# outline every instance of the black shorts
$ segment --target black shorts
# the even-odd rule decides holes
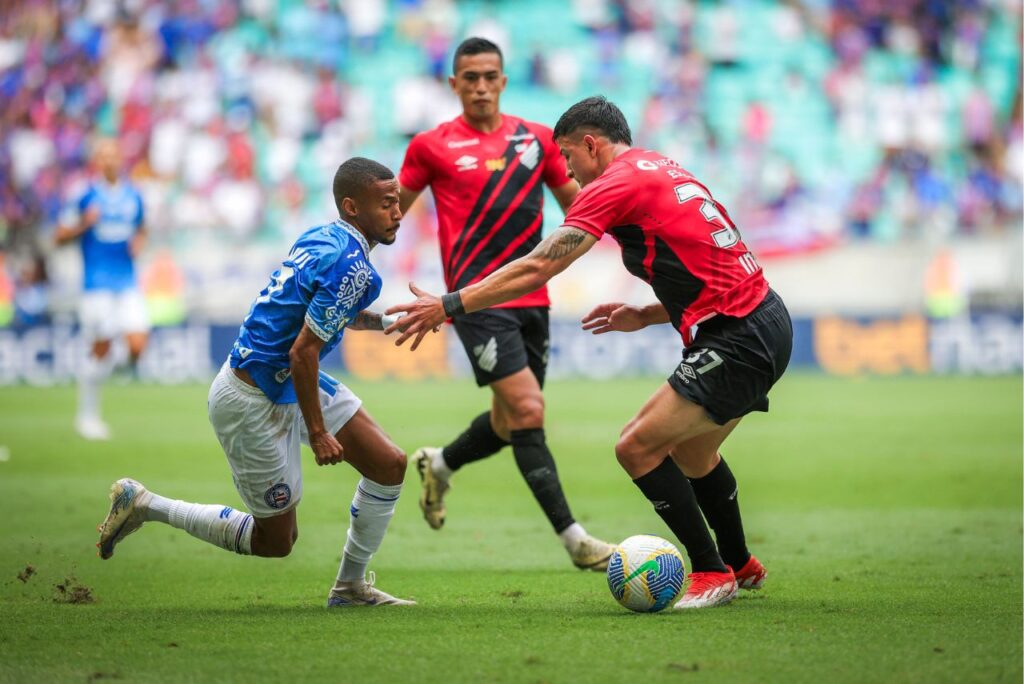
[[[710,418],[721,426],[752,411],[767,411],[769,404],[767,393],[784,372],[789,362],[792,349],[792,323],[784,303],[772,289],[763,300],[748,316],[740,318],[719,315],[700,325],[692,344],[684,351],[684,358],[668,381],[675,391],[686,399],[704,407]]]
[[[543,388],[549,351],[549,316],[547,307],[528,307],[505,309],[489,309],[457,316],[453,318],[454,325],[471,363],[478,386],[484,386],[513,374],[529,366]]]

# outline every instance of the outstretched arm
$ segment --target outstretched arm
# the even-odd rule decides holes
[[[365,330],[382,331],[392,324],[398,321],[400,316],[389,315],[367,310],[363,310],[357,314],[355,318],[346,325],[347,330]]]
[[[582,330],[590,330],[596,335],[614,331],[629,332],[639,330],[647,326],[669,322],[670,318],[666,310],[662,304],[656,303],[641,307],[616,302],[599,305],[582,318]]]
[[[409,338],[415,336],[411,349],[416,349],[427,332],[438,327],[449,316],[481,310],[515,299],[539,288],[589,250],[597,241],[596,237],[578,228],[562,226],[544,240],[529,254],[507,264],[481,281],[439,298],[421,290],[411,283],[410,290],[419,298],[415,301],[390,307],[386,313],[408,312],[401,322],[402,335],[396,340],[396,345],[401,345]],[[398,323],[388,327],[385,332],[390,334],[401,328]]]

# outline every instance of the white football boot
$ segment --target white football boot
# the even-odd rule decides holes
[[[143,511],[151,495],[141,483],[125,477],[112,484],[110,492],[111,507],[105,519],[99,526],[100,537],[98,545],[100,558],[107,559],[113,556],[115,546],[127,536],[139,529],[145,521]]]
[[[370,570],[366,580],[344,583],[341,589],[332,589],[329,595],[327,603],[327,608],[397,605],[416,605],[416,601],[401,599],[390,595],[374,587],[376,577],[374,572]]]
[[[110,432],[109,428],[105,422],[98,418],[90,418],[78,417],[75,422],[75,429],[82,438],[92,441],[105,441],[110,439]]]
[[[440,529],[444,524],[446,516],[446,509],[443,498],[451,486],[447,481],[437,476],[433,471],[432,466],[433,460],[439,456],[441,449],[434,447],[422,447],[414,452],[412,459],[420,476],[422,487],[419,502],[424,518],[432,529]]]
[[[587,535],[576,544],[569,554],[574,565],[580,569],[602,572],[606,571],[609,560],[614,550],[614,546],[594,537]]]

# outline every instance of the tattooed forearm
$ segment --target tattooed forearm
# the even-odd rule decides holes
[[[562,226],[539,244],[537,250],[538,256],[548,260],[556,260],[562,258],[576,250],[589,234],[579,229],[566,226]]]
[[[365,310],[358,313],[348,326],[351,330],[383,330],[382,314]]]

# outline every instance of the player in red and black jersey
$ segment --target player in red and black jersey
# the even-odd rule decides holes
[[[430,186],[437,208],[440,246],[446,285],[451,292],[478,282],[507,263],[531,253],[541,243],[544,186],[548,186],[564,210],[571,206],[579,185],[570,179],[550,128],[499,112],[499,98],[507,82],[499,47],[483,38],[469,38],[456,49],[449,83],[464,107],[461,116],[412,138],[400,174],[400,208],[404,214],[424,189]],[[613,547],[588,535],[570,513],[544,433],[544,405],[542,393],[549,347],[548,309],[550,302],[545,285],[541,285],[488,309],[452,316],[454,327],[469,357],[478,385],[492,388],[492,408],[473,419],[465,431],[444,448],[423,447],[412,455],[423,483],[420,504],[428,524],[436,530],[444,524],[446,513],[444,500],[450,476],[463,465],[486,458],[510,444],[521,473],[578,567],[604,571]]]
[[[691,560],[690,585],[676,608],[696,608],[727,603],[739,588],[760,588],[767,571],[747,549],[736,493],[736,481],[718,449],[746,413],[768,410],[767,393],[787,367],[792,347],[792,325],[784,303],[768,286],[762,271],[725,211],[703,184],[673,161],[658,153],[631,148],[631,133],[620,110],[601,96],[580,101],[563,114],[553,132],[571,174],[583,188],[560,227],[527,256],[510,263],[487,278],[439,298],[411,286],[417,301],[391,308],[388,312],[407,311],[397,345],[414,336],[413,348],[448,315],[479,310],[514,298],[545,283],[590,249],[606,233],[620,244],[625,268],[651,285],[659,303],[640,308],[617,302],[598,306],[583,318],[583,327],[597,334],[634,331],[652,324],[671,323],[680,333],[686,350],[681,363],[623,430],[615,451],[619,462],[686,548]],[[702,518],[702,511],[716,534],[717,548]]]

